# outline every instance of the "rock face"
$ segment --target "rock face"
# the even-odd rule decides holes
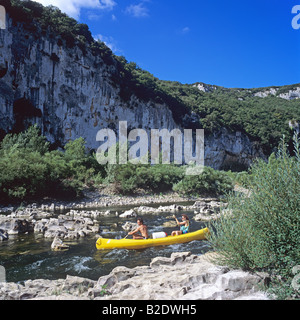
[[[108,300],[224,300],[242,299],[251,300],[270,300],[265,293],[258,290],[258,286],[266,282],[267,274],[252,274],[238,270],[231,270],[226,267],[213,265],[210,261],[211,253],[201,256],[195,256],[188,252],[173,253],[170,258],[158,257],[153,259],[149,266],[138,267],[131,269],[124,267],[116,267],[109,275],[101,277],[96,281],[68,275],[65,280],[31,280],[25,281],[24,285],[12,283],[0,283],[0,299],[7,300],[24,300],[28,299],[45,300],[73,300],[77,299]]]
[[[171,130],[176,127],[170,109],[165,105],[155,104],[150,101],[146,103],[133,96],[129,102],[124,102],[120,97],[120,88],[112,79],[117,72],[116,65],[107,65],[100,56],[94,56],[89,50],[84,54],[78,47],[66,48],[61,45],[57,39],[46,36],[37,38],[21,26],[17,27],[12,25],[12,20],[7,18],[8,26],[7,30],[2,30],[0,38],[1,58],[8,67],[8,71],[0,81],[0,128],[7,132],[12,129],[22,129],[29,122],[38,123],[47,139],[52,142],[66,143],[70,139],[75,139],[81,136],[86,139],[88,147],[97,149],[99,145],[96,141],[97,131],[103,128],[117,129],[119,121],[128,120],[128,126],[135,128],[143,127],[145,129],[163,127]]]
[[[294,87],[296,88],[286,91],[288,92],[277,94],[279,88],[271,88],[268,90],[258,92],[253,95],[259,97],[264,98],[272,95],[274,96],[279,95],[277,96],[283,99],[290,100],[299,99],[300,97],[300,86],[298,87]]]
[[[239,166],[239,167],[244,169],[250,165],[256,157],[262,158],[266,158],[258,144],[254,142],[251,142],[249,138],[244,134],[238,131],[231,134],[226,128],[222,128],[221,130],[210,135],[205,135],[205,165],[211,166],[215,169],[231,169],[235,165]]]
[[[193,86],[198,88],[200,91],[204,92],[208,93],[206,92],[211,92],[217,89],[217,87],[212,85],[208,85],[204,83],[196,83],[198,84],[194,84]]]
[[[196,256],[186,251],[186,253],[173,253],[170,258],[158,257],[153,259],[149,267],[137,267],[133,269],[129,269],[125,267],[117,267],[107,276],[99,278],[97,286],[100,287],[104,285],[111,294],[100,299],[105,299],[160,300],[169,299],[174,300],[178,299],[183,300],[221,300],[244,299],[251,299],[268,300],[267,296],[263,293],[258,291],[258,285],[264,283],[267,275],[262,275],[252,274],[238,270],[230,270],[229,268],[212,264],[209,260],[211,253],[201,256]]]
[[[50,280],[39,279],[35,280],[28,280],[24,282],[24,285],[13,283],[0,283],[0,300],[27,300],[31,299],[44,300],[84,300],[88,299],[88,290],[93,287],[98,282],[87,279],[74,276],[67,276],[66,279]]]
[[[58,39],[47,34],[36,36],[24,28],[22,24],[14,25],[11,18],[7,15],[7,30],[0,30],[0,66],[5,72],[0,72],[0,136],[12,130],[17,131],[23,130],[33,123],[37,123],[48,140],[57,146],[61,146],[71,139],[75,139],[81,136],[86,140],[88,148],[97,149],[100,143],[96,141],[96,134],[100,129],[109,128],[117,132],[119,121],[128,121],[128,128],[143,128],[148,132],[152,129],[183,129],[174,121],[172,112],[167,104],[150,101],[142,101],[132,94],[128,102],[122,99],[120,93],[120,85],[115,81],[118,70],[115,63],[107,64],[100,56],[94,56],[88,48],[84,54],[79,47],[70,48],[64,47]],[[223,129],[213,135],[205,137],[205,165],[218,169],[227,163],[236,162],[247,167],[254,158],[263,156],[259,148],[242,133],[231,133]]]

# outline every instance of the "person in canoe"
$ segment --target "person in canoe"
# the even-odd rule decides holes
[[[178,226],[180,226],[180,230],[178,231],[173,231],[171,235],[174,236],[188,233],[189,231],[190,224],[188,216],[186,214],[182,214],[182,222],[179,222],[175,215],[172,217],[174,217],[176,221]]]
[[[138,227],[134,230],[133,231],[128,233],[128,235],[132,235],[133,237],[133,239],[139,239],[139,240],[143,239],[145,240],[149,238],[148,232],[148,228],[144,223],[142,218],[138,218],[137,221]]]

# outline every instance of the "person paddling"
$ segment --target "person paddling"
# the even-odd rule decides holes
[[[186,214],[182,214],[182,222],[179,222],[175,215],[173,216],[176,221],[178,226],[180,226],[180,230],[178,231],[173,231],[171,235],[174,236],[188,233],[190,225],[188,216]]]
[[[143,218],[138,218],[137,221],[138,227],[134,230],[133,231],[128,233],[128,235],[133,235],[133,239],[148,239],[149,237],[148,233],[148,229],[146,225],[144,223],[142,219]],[[141,234],[138,234],[139,233]]]

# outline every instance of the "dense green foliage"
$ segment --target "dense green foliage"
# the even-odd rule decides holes
[[[8,151],[18,149],[25,149],[29,152],[35,152],[39,153],[43,156],[49,149],[50,144],[45,137],[39,134],[39,129],[36,125],[31,127],[27,130],[18,134],[7,134],[1,143],[1,147],[2,151]]]
[[[211,87],[208,92],[201,91],[194,85],[185,84],[169,81],[161,81],[150,73],[140,68],[133,62],[129,62],[123,57],[117,57],[112,52],[103,42],[94,40],[87,25],[79,23],[53,6],[44,7],[40,4],[33,1],[5,0],[7,10],[15,23],[23,22],[25,28],[38,37],[43,34],[53,38],[60,45],[71,47],[78,46],[85,55],[88,49],[96,56],[100,56],[107,65],[114,65],[116,70],[111,72],[111,83],[120,89],[120,95],[123,100],[128,102],[128,107],[132,108],[136,107],[130,104],[130,98],[134,94],[139,98],[146,101],[152,101],[158,103],[166,103],[172,111],[175,121],[183,125],[187,128],[203,128],[208,132],[216,131],[222,127],[225,127],[232,131],[239,130],[246,133],[253,141],[257,141],[263,148],[266,154],[270,154],[278,144],[284,133],[291,143],[292,133],[289,129],[288,122],[293,119],[300,122],[300,100],[288,101],[277,96],[281,93],[285,93],[298,86],[294,85],[278,87],[247,89],[228,89],[217,86]],[[269,96],[265,98],[254,97],[255,93],[266,90],[271,88],[278,89],[276,96]],[[194,111],[199,117],[196,123],[188,120],[187,114],[191,114]],[[54,60],[59,58],[54,56]]]
[[[76,20],[61,12],[58,8],[51,5],[46,7],[34,1],[26,0],[3,0],[5,1],[4,5],[7,11],[13,19],[14,24],[23,23],[23,27],[36,37],[43,35],[47,35],[49,38],[56,39],[58,45],[65,45],[70,48],[77,46],[82,50],[84,55],[89,47],[94,55],[100,55],[106,64],[111,64],[114,62],[113,55],[110,49],[102,42],[94,40],[88,26],[86,24],[78,23]]]
[[[216,195],[222,195],[233,190],[233,183],[236,178],[234,174],[227,174],[226,172],[215,170],[209,167],[204,167],[203,172],[193,176],[187,174],[190,170],[197,169],[187,165],[181,166],[173,164],[158,164],[154,165],[148,164],[133,164],[129,162],[126,164],[108,164],[105,166],[106,170],[106,176],[104,180],[106,184],[110,184],[113,188],[113,192],[120,194],[133,194],[140,191],[150,193],[154,193],[174,191],[185,196]],[[117,155],[119,148],[117,143]]]
[[[203,194],[210,195],[222,195],[227,193],[233,190],[233,181],[227,173],[220,171],[215,170],[209,167],[205,167],[202,174],[198,175],[187,175],[180,181],[175,185],[173,189],[179,193],[186,195],[205,195]]]
[[[299,241],[300,237],[300,157],[299,140],[295,138],[295,157],[289,156],[286,144],[282,142],[278,155],[271,154],[268,162],[259,161],[251,168],[250,197],[233,195],[228,198],[228,213],[212,225],[211,241],[214,247],[220,254],[222,263],[230,266],[253,270],[267,270],[274,276],[275,282],[279,282],[275,292],[281,298],[300,295],[290,286],[294,275],[291,270],[300,263]]]
[[[157,103],[166,103],[172,112],[174,120],[178,123],[182,123],[182,118],[190,111],[187,105],[177,97],[167,92],[161,85],[161,81],[150,73],[142,69],[133,62],[128,62],[122,55],[121,57],[113,56],[117,62],[117,67],[118,73],[113,76],[112,80],[120,85],[121,90],[120,95],[123,100],[128,101],[133,93],[140,99],[146,101],[151,101]],[[135,106],[128,105],[132,108]]]
[[[93,155],[87,155],[85,151],[85,141],[81,138],[66,144],[65,148],[65,152],[57,151],[49,151],[49,144],[44,137],[39,134],[39,130],[35,125],[23,133],[7,135],[1,143],[0,154],[0,202],[19,201],[34,199],[47,196],[58,197],[75,197],[80,195],[83,188],[96,182],[101,176],[103,169],[97,162]]]
[[[270,154],[278,145],[282,135],[286,135],[291,143],[293,133],[289,128],[289,121],[293,119],[300,120],[300,101],[296,99],[290,101],[274,96],[270,96],[263,98],[252,96],[259,91],[264,91],[269,88],[251,89],[228,89],[216,86],[210,92],[203,92],[193,85],[184,85],[177,82],[161,82],[163,89],[169,94],[177,97],[190,109],[200,116],[200,126],[208,132],[216,131],[222,127],[226,127],[232,131],[238,130],[245,133],[254,141],[258,141],[263,148],[266,154]],[[277,95],[294,88],[290,86],[280,87]]]
[[[107,174],[106,181],[114,187],[115,192],[122,194],[132,194],[136,192],[140,189],[147,192],[160,192],[171,191],[173,186],[183,178],[184,172],[183,168],[175,165],[164,165],[162,164],[153,166],[140,164],[138,165],[129,163],[125,165],[107,165]]]
[[[155,193],[175,190],[185,195],[216,194],[222,194],[228,191],[232,186],[231,180],[227,174],[206,167],[202,176],[190,180],[185,175],[185,166],[169,165],[146,165],[138,164],[114,165],[108,164],[104,166],[98,164],[95,154],[87,154],[84,139],[79,138],[66,144],[63,151],[51,151],[45,137],[41,136],[37,126],[33,126],[23,133],[6,135],[0,146],[0,202],[19,201],[41,198],[46,196],[55,197],[73,197],[80,196],[83,189],[89,187],[96,187],[104,183],[112,186],[115,193],[122,194],[133,194],[139,191]]]

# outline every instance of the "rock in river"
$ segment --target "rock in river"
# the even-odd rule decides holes
[[[61,251],[68,250],[69,248],[69,246],[63,243],[63,241],[57,237],[55,237],[54,240],[51,245],[51,249],[54,251]]]

